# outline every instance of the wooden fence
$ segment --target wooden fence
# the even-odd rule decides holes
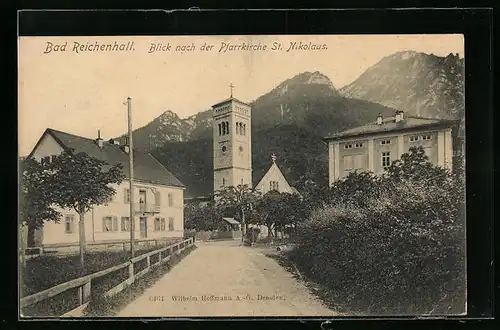
[[[128,278],[104,293],[104,297],[110,297],[118,293],[128,286],[135,282],[135,280],[143,276],[147,273],[154,267],[171,259],[172,254],[179,254],[187,248],[194,244],[193,237],[177,243],[133,258],[129,261],[113,267],[91,274],[60,284],[48,289],[29,296],[25,297],[20,300],[20,308],[22,309],[55,296],[69,290],[77,288],[78,292],[78,307],[66,313],[62,316],[76,316],[81,315],[84,309],[89,304],[92,285],[92,281],[111,273],[116,272],[128,267]],[[146,259],[146,268],[134,274],[134,265]],[[152,265],[150,261],[152,256],[158,255],[157,261]]]
[[[79,253],[79,243],[59,243],[57,244],[48,244],[37,247],[30,247],[25,248],[25,255],[26,259],[37,257],[47,253],[55,253],[65,255]],[[104,247],[107,251],[110,247],[114,247],[124,251],[130,251],[130,240],[106,240],[108,241],[87,242],[86,247],[88,251],[95,249],[99,250],[99,247]],[[159,246],[167,244],[165,243],[184,239],[181,237],[166,237],[168,238],[148,239],[136,239],[135,246],[139,249],[143,247],[147,248],[151,246]],[[69,248],[74,248],[74,251],[66,250]]]

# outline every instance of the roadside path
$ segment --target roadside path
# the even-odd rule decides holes
[[[222,241],[220,242],[197,242],[197,248],[133,302],[126,306],[117,316],[124,317],[174,317],[245,316],[249,317],[270,316],[305,316],[330,317],[338,314],[323,305],[308,289],[275,261],[267,257],[260,250],[239,246],[239,241]]]

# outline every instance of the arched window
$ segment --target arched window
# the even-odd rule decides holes
[[[270,191],[273,190],[273,182],[271,182],[273,181],[269,182],[269,189]]]
[[[279,191],[279,182],[276,182],[276,190]]]
[[[239,135],[240,133],[239,126],[239,122],[236,122],[236,134]]]
[[[222,122],[222,135],[226,135],[227,134],[226,131],[226,127],[225,122]]]
[[[243,130],[242,128],[243,134],[244,135],[246,135],[246,124],[243,124],[242,126]]]
[[[219,136],[223,135],[222,134],[222,128],[220,122],[218,125],[219,132]]]
[[[226,123],[226,130],[227,134],[230,134],[229,123],[228,121],[224,122]]]

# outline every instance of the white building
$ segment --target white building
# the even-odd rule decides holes
[[[213,110],[213,143],[214,191],[220,190],[221,188],[231,186],[245,185],[252,186],[252,166],[251,133],[251,106],[231,96],[231,97],[212,106]]]
[[[412,146],[423,146],[430,163],[452,169],[453,146],[452,137],[452,129],[457,121],[405,116],[403,111],[397,111],[394,117],[384,118],[379,114],[376,121],[335,134],[325,137],[324,141],[328,143],[329,151],[329,182],[331,186],[335,181],[344,177],[353,171],[370,171],[376,174],[380,174],[395,160],[400,159],[401,155],[408,152]]]
[[[51,161],[52,157],[67,149],[72,149],[76,152],[83,152],[106,162],[111,165],[121,163],[127,179],[115,188],[117,192],[110,203],[98,206],[84,216],[85,228],[85,234],[87,242],[97,242],[129,240],[130,236],[130,222],[129,217],[130,211],[129,176],[129,163],[128,146],[120,146],[116,140],[103,141],[100,137],[96,139],[90,139],[51,129],[47,129],[29,155],[41,162]],[[136,240],[171,238],[182,238],[184,231],[184,185],[151,155],[134,150],[134,185],[135,231]],[[48,245],[66,243],[73,243],[77,244],[79,239],[78,228],[79,217],[75,210],[63,209],[60,223],[46,222],[43,228],[35,232],[36,245]]]
[[[298,194],[297,190],[289,184],[276,162],[276,155],[273,154],[271,157],[272,163],[268,170],[258,182],[255,187],[263,195],[270,191],[276,191],[282,193]]]

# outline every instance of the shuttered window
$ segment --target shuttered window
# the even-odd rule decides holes
[[[74,215],[68,215],[66,216],[65,217],[65,232],[68,233],[73,233],[74,231]]]
[[[126,203],[126,204],[130,203],[130,190],[129,188],[125,188],[124,191],[124,203]]]
[[[344,165],[344,170],[351,170],[353,167],[353,160],[352,156],[345,156],[343,157]]]
[[[168,195],[168,206],[171,207],[173,206],[173,195],[174,194],[170,193]]]
[[[130,224],[129,217],[121,217],[121,230],[124,231],[129,231],[130,229]]]
[[[169,231],[174,231],[174,219],[173,217],[169,217]]]
[[[359,170],[364,168],[364,156],[363,154],[359,154],[354,156],[354,169]]]
[[[154,223],[154,231],[160,231],[161,227],[161,219],[159,218],[155,218]]]
[[[109,232],[118,231],[118,217],[114,216],[106,216],[104,217],[103,218],[103,232]]]

